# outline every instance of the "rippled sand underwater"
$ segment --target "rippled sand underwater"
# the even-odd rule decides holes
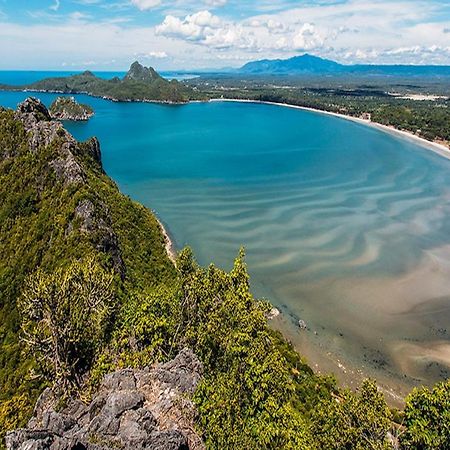
[[[155,210],[171,232],[178,247],[190,244],[202,265],[212,262],[229,269],[241,245],[246,247],[253,289],[256,295],[270,299],[283,313],[274,324],[285,332],[314,365],[323,370],[337,370],[339,377],[350,382],[360,376],[375,376],[393,388],[394,393],[403,392],[412,385],[432,382],[449,375],[450,361],[450,161],[411,142],[363,125],[320,114],[267,105],[228,103],[194,104],[179,107],[143,104],[118,104],[81,96],[80,100],[93,106],[97,113],[89,123],[67,125],[76,137],[82,139],[95,135],[100,138],[105,169],[126,194]],[[9,93],[8,101],[19,100],[20,93]],[[307,329],[302,331],[298,326],[299,319],[306,321]],[[47,104],[52,97],[43,95]]]

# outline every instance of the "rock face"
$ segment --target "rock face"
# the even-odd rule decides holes
[[[89,406],[78,400],[71,400],[65,408],[56,412],[57,399],[49,388],[42,394],[35,407],[34,416],[30,421],[27,429],[21,429],[8,433],[6,437],[6,446],[8,450],[114,450],[120,449],[149,450],[194,450],[205,449],[201,439],[194,431],[195,407],[188,397],[195,391],[203,372],[203,365],[189,349],[183,349],[174,360],[151,369],[139,370],[124,369],[107,375]]]
[[[147,68],[142,65],[136,61],[131,66],[123,80],[130,81],[130,80],[143,82],[148,82],[150,83],[158,79],[161,79],[161,76],[151,67]]]
[[[49,111],[52,118],[58,120],[86,121],[90,119],[94,114],[92,108],[87,105],[80,104],[76,101],[74,97],[58,97],[52,104]]]
[[[36,98],[30,97],[19,105],[15,114],[16,119],[20,120],[23,124],[25,129],[29,134],[29,146],[31,151],[35,152],[40,148],[46,147],[50,144],[58,137],[64,137],[66,142],[75,142],[72,136],[64,130],[63,126],[58,122],[52,121],[49,112],[43,103]]]

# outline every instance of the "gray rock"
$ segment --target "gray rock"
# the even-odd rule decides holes
[[[188,450],[189,448],[188,442],[185,436],[180,432],[176,430],[171,431],[156,432],[151,435],[149,444],[144,448],[150,450]]]
[[[90,154],[94,160],[101,164],[101,152],[99,140],[95,137],[88,139],[85,144],[88,154]]]
[[[33,418],[29,421],[28,426],[30,428],[37,428],[42,426],[44,415],[47,411],[55,409],[58,401],[58,397],[55,394],[50,388],[46,388],[41,394],[38,399],[35,405],[33,414]]]
[[[62,435],[66,432],[71,429],[76,425],[77,421],[72,417],[50,410],[45,412],[43,416],[42,424],[42,428],[47,430],[53,433],[58,435]]]
[[[73,142],[66,142],[61,145],[60,150],[61,156],[50,162],[50,165],[53,169],[58,179],[66,185],[81,184],[86,180],[86,175],[74,155],[75,145]]]
[[[188,396],[195,391],[203,372],[203,366],[191,350],[185,348],[178,356],[168,363],[159,365],[152,369],[137,370],[125,369],[106,375],[89,406],[75,399],[69,401],[66,407],[60,411],[55,411],[57,397],[49,390],[44,391],[36,404],[34,418],[29,422],[28,429],[20,429],[7,434],[6,445],[8,450],[110,450],[114,449],[155,450],[204,450],[204,442],[194,431],[195,408]]]
[[[7,450],[42,450],[50,448],[53,441],[53,434],[45,430],[39,430],[19,429],[12,432],[8,432],[5,439]]]
[[[102,409],[102,413],[107,416],[119,417],[122,413],[128,410],[136,409],[142,406],[144,402],[145,397],[142,393],[136,390],[123,390],[121,391],[114,391],[108,396],[106,400],[105,405]]]
[[[51,121],[50,115],[45,105],[38,99],[34,97],[30,97],[26,99],[26,100],[19,104],[16,112],[16,116],[24,123],[26,129],[32,128],[35,124],[41,121]]]
[[[82,423],[88,420],[89,407],[79,400],[75,399],[71,399],[66,407],[62,411],[62,413],[75,419],[76,423]]]
[[[136,381],[134,371],[130,369],[124,369],[119,371],[111,373],[105,376],[101,385],[101,388],[108,390],[127,390],[136,388]]]
[[[90,232],[94,231],[95,227],[95,206],[90,200],[84,199],[78,203],[75,209],[75,218],[81,220],[80,230],[84,232]]]
[[[183,349],[173,360],[160,366],[155,372],[156,377],[161,381],[177,388],[180,392],[192,394],[194,391],[203,373],[203,366],[196,356],[188,349]]]

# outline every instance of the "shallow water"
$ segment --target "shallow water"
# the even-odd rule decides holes
[[[336,370],[343,380],[353,380],[356,366],[365,375],[375,376],[390,385],[397,394],[414,384],[434,382],[450,373],[450,161],[414,143],[360,124],[321,114],[268,105],[233,103],[213,103],[178,106],[114,103],[83,96],[76,97],[95,108],[96,114],[88,123],[71,123],[66,126],[80,140],[95,135],[101,140],[104,168],[124,192],[157,212],[172,234],[178,247],[192,246],[201,265],[211,261],[229,269],[241,245],[245,245],[254,294],[268,299],[282,310],[283,316],[275,323],[299,346],[299,350],[323,370]],[[0,92],[0,104],[13,107],[27,94]],[[300,318],[308,324],[308,330],[300,330],[297,324]],[[55,95],[39,94],[48,105]]]

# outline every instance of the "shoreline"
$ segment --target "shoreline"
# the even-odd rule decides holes
[[[164,238],[164,245],[167,255],[174,265],[176,265],[176,261],[178,254],[175,247],[174,242],[171,237],[167,229],[162,222],[157,216],[155,211],[152,211],[153,214],[160,227],[162,234]]]
[[[220,99],[210,99],[209,102],[230,102],[245,103],[264,104],[308,111],[327,115],[347,120],[374,128],[384,132],[398,136],[411,141],[422,146],[447,159],[450,159],[450,148],[443,144],[431,141],[416,135],[411,132],[400,130],[394,127],[381,124],[373,121],[339,113],[308,107],[300,106],[287,103],[272,102],[268,101],[245,99]]]
[[[48,93],[68,95],[84,95],[118,103],[144,103],[174,106],[181,106],[189,104],[217,102],[227,102],[246,103],[263,104],[291,108],[323,114],[355,122],[361,124],[378,129],[381,131],[398,136],[416,143],[424,147],[445,158],[450,160],[450,147],[442,143],[431,141],[407,131],[398,129],[393,126],[384,125],[374,121],[339,113],[328,111],[321,109],[302,106],[286,103],[250,99],[216,98],[182,101],[176,102],[172,101],[139,99],[135,100],[127,99],[121,100],[106,96],[95,95],[87,91],[74,93],[69,93],[56,90],[43,90],[15,89],[4,89],[4,86],[0,86],[0,91],[20,92],[29,93]]]

